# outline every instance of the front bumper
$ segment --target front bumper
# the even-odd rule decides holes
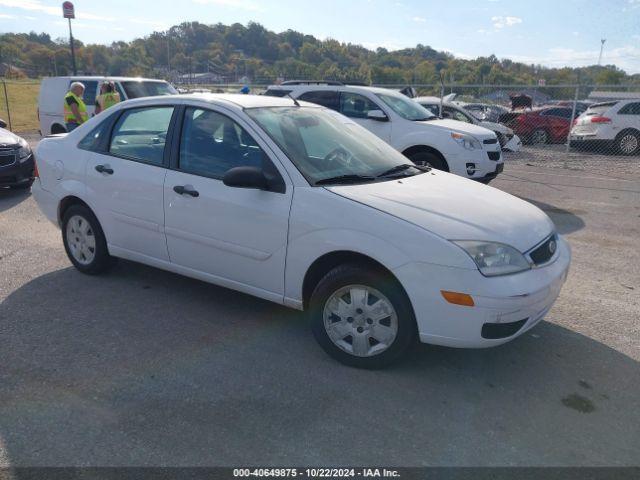
[[[529,330],[542,320],[557,298],[568,274],[571,257],[570,247],[566,241],[559,236],[557,252],[550,264],[516,274],[496,277],[484,277],[478,270],[462,269],[430,264],[411,263],[395,269],[394,273],[405,288],[414,308],[421,342],[454,347],[477,348],[496,346],[507,342]],[[466,293],[473,297],[475,305],[471,307],[450,304],[441,295],[441,290]],[[496,331],[500,338],[493,338]],[[503,336],[500,332],[508,334]]]
[[[34,179],[34,159],[33,154],[28,157],[26,161],[22,162],[16,159],[16,161],[10,165],[4,166],[0,166],[0,186],[16,186],[26,184]]]
[[[470,179],[477,180],[491,179],[496,177],[501,172],[497,171],[504,162],[501,150],[497,143],[494,145],[483,145],[484,149],[458,152],[446,156],[450,172]]]

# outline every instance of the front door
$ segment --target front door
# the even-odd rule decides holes
[[[272,169],[276,168],[259,144],[238,121],[218,111],[187,106],[182,120],[179,151],[175,168],[168,172],[165,184],[165,233],[171,262],[181,267],[208,275],[218,283],[276,301],[282,301],[284,290],[284,276],[289,214],[292,198],[292,186],[286,186],[283,193],[252,189],[226,187],[221,179],[230,168],[248,166]]]
[[[350,118],[355,122],[362,126],[383,140],[389,143],[391,136],[391,122],[371,119],[368,118],[369,111],[376,110],[384,111],[385,110],[369,98],[359,94],[350,92],[340,92],[340,113]]]
[[[165,142],[174,107],[164,106],[126,109],[115,123],[107,151],[103,152],[89,151],[86,169],[88,196],[93,202],[110,247],[122,249],[124,254],[128,253],[141,255],[167,261],[168,257],[164,232],[163,191],[166,172],[165,163]]]

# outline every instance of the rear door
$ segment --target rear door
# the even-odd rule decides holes
[[[89,151],[86,169],[86,180],[88,195],[99,218],[110,246],[121,250],[120,254],[139,255],[167,261],[168,257],[164,232],[163,190],[169,151],[165,152],[166,141],[175,107],[168,104],[127,109],[117,113],[111,133],[102,152]]]
[[[186,107],[183,119],[177,128],[171,170],[167,173],[164,198],[166,239],[171,262],[190,271],[205,274],[209,280],[276,301],[281,301],[284,294],[284,274],[289,214],[293,193],[292,187],[284,184],[285,175],[267,155],[268,147],[249,131],[250,127],[231,112],[195,107]],[[228,187],[222,181],[224,175],[229,169],[242,166],[258,167],[283,183],[280,192]]]

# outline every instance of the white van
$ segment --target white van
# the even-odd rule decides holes
[[[122,100],[152,96],[174,94],[178,93],[173,86],[164,80],[127,77],[81,76],[64,76],[60,77],[47,77],[43,78],[40,89],[38,101],[38,115],[40,127],[40,133],[44,135],[66,133],[66,129],[63,114],[63,100],[72,82],[78,81],[86,85],[83,97],[89,116],[93,114],[95,107],[95,100],[99,92],[100,85],[105,81],[113,81]]]

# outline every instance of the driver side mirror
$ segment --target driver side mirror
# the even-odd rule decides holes
[[[5,128],[7,127],[7,123],[2,119],[0,119],[0,128]]]
[[[381,110],[377,109],[375,110],[371,110],[367,113],[367,117],[368,119],[378,121],[385,122],[389,120],[385,113]]]
[[[223,179],[224,185],[231,187],[264,190],[268,190],[268,181],[261,168],[246,166],[232,168],[225,173]]]

